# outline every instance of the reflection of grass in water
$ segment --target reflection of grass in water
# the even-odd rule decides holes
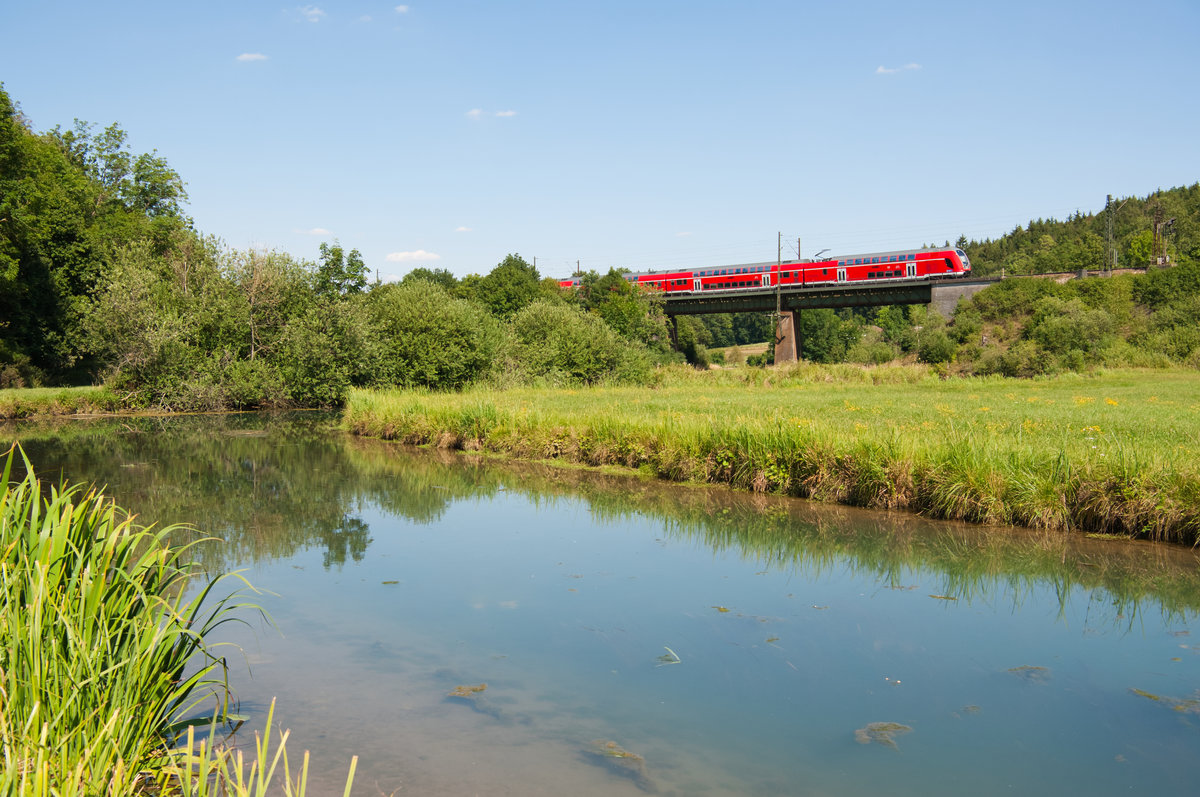
[[[856,729],[854,733],[856,742],[863,744],[878,743],[895,750],[899,749],[895,741],[895,737],[911,732],[912,727],[894,722],[873,722],[862,728]]]
[[[1093,594],[1093,625],[1111,615],[1111,622],[1133,624],[1145,606],[1179,621],[1200,610],[1200,570],[1195,553],[1171,547],[1085,539],[1081,535],[932,525],[908,514],[870,515],[763,495],[675,486],[638,478],[605,476],[591,471],[505,463],[442,451],[416,452],[390,443],[329,432],[333,416],[313,412],[287,415],[238,415],[107,419],[102,421],[10,426],[36,461],[52,462],[70,479],[97,478],[146,521],[166,523],[188,520],[226,542],[196,550],[206,567],[216,573],[235,563],[287,556],[310,546],[325,550],[327,567],[365,556],[371,532],[355,514],[365,501],[420,524],[436,521],[453,501],[511,491],[537,503],[566,498],[585,500],[595,523],[619,523],[636,516],[659,519],[666,537],[700,541],[715,551],[733,551],[766,567],[816,576],[847,567],[895,589],[913,584],[915,570],[936,573],[936,594],[968,601],[1007,591],[1017,603],[1045,583],[1052,586],[1064,608],[1073,590]]]

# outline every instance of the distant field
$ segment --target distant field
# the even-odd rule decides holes
[[[744,364],[747,357],[760,355],[766,352],[769,344],[767,342],[737,346],[723,347],[712,349],[711,351],[720,353],[724,358],[724,363],[731,366]]]
[[[590,464],[622,464],[672,479],[728,483],[741,488],[784,493],[865,506],[912,509],[936,517],[1052,528],[1067,528],[1194,542],[1200,529],[1200,374],[1193,371],[1121,371],[1034,380],[992,378],[940,380],[921,367],[859,368],[802,365],[787,369],[728,369],[703,373],[683,369],[666,372],[656,388],[534,389],[446,394],[354,392],[346,409],[345,424],[353,432],[420,443],[489,450],[525,458],[559,458]]]

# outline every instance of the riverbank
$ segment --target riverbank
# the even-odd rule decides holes
[[[867,368],[801,365],[778,369],[731,369],[706,373],[669,369],[649,388],[471,390],[450,394],[403,391],[352,391],[342,424],[351,433],[445,448],[487,451],[519,459],[555,459],[590,465],[619,465],[668,480],[726,484],[738,488],[872,508],[908,510],[936,518],[1121,535],[1194,545],[1200,538],[1200,374],[1190,371],[1114,371],[1031,380],[993,378],[941,380],[922,367]]]
[[[0,389],[0,420],[6,420],[77,415],[114,414],[134,411],[118,396],[103,386],[84,386],[80,387]]]

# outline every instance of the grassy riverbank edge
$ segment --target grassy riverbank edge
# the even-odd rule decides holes
[[[56,388],[16,388],[0,390],[0,420],[17,420],[71,416],[130,414],[137,411],[120,396],[101,386],[84,386]]]
[[[1200,538],[1200,474],[1196,449],[1200,436],[1200,376],[1193,372],[1123,371],[1037,380],[975,379],[941,380],[923,368],[862,369],[803,366],[775,369],[742,369],[710,374],[667,373],[653,388],[519,389],[497,392],[352,391],[343,416],[343,428],[356,434],[442,448],[484,451],[518,459],[567,461],[590,466],[622,466],[672,481],[710,483],[862,507],[914,511],[930,518],[1120,535],[1194,545]]]

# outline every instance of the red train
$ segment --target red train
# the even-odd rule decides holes
[[[893,251],[777,263],[758,263],[687,270],[631,272],[625,274],[626,279],[651,289],[674,293],[717,291],[783,286],[818,286],[892,280],[908,280],[947,276],[956,277],[968,276],[971,268],[969,258],[962,249],[946,248]],[[579,287],[580,277],[560,281],[561,287]]]

